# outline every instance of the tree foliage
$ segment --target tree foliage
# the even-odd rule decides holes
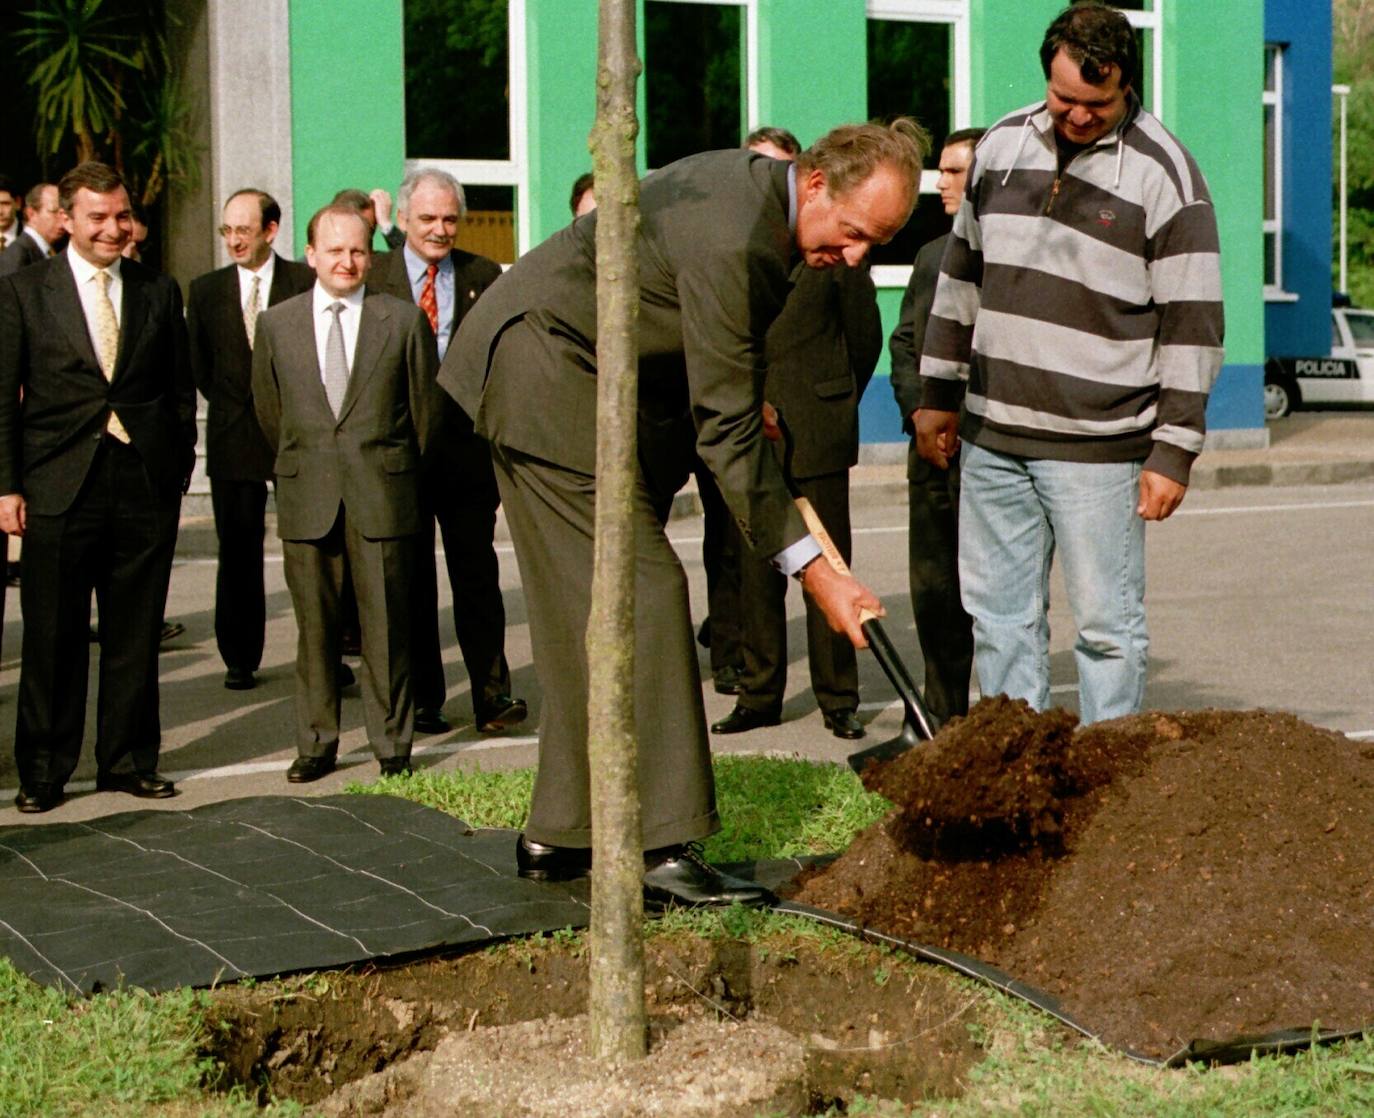
[[[1349,191],[1349,262],[1351,294],[1359,305],[1374,306],[1374,0],[1333,0],[1333,74],[1335,82],[1349,85],[1351,90],[1347,104],[1347,160]],[[1338,116],[1333,125],[1339,129]]]
[[[509,159],[508,0],[408,0],[404,3],[406,134],[407,156],[415,158]]]
[[[165,29],[167,19],[160,0],[32,0],[34,6],[18,14],[12,34],[17,59],[32,67],[28,80],[35,93],[37,110],[32,126],[38,147],[46,159],[64,156],[75,162],[98,159],[112,164],[129,182],[132,198],[146,208],[158,199],[169,182],[196,183],[201,150],[193,131],[193,109],[172,66]]]

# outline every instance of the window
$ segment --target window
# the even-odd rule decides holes
[[[910,221],[887,246],[876,246],[872,253],[875,282],[881,286],[904,286],[917,250],[928,241],[948,231],[949,222],[935,192],[936,166],[945,135],[970,125],[968,3],[964,0],[867,0],[867,117],[875,120],[906,113],[915,117],[930,131],[933,145],[928,170],[922,175],[921,192]]]
[[[1283,289],[1282,246],[1283,176],[1283,52],[1278,44],[1266,44],[1264,50],[1264,86],[1262,98],[1263,124],[1263,231],[1264,289],[1266,296],[1281,296]]]
[[[644,0],[645,101],[645,136],[648,168],[657,168],[698,151],[738,147],[748,130],[744,111],[742,58],[745,53],[745,9],[737,4],[674,0]]]
[[[523,203],[528,197],[527,171],[523,150],[525,111],[524,46],[525,0],[404,0],[404,32],[407,172],[423,165],[447,170],[464,185],[469,213],[458,235],[458,245],[506,264],[514,261],[517,249],[517,229],[530,227]]]

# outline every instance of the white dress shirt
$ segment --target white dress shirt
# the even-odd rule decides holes
[[[100,289],[94,277],[99,269],[70,247],[65,254],[75,279],[78,293],[92,343],[98,355],[99,347],[95,332],[96,310],[96,301],[100,296]],[[116,323],[122,326],[122,278],[120,268],[122,257],[117,259],[104,269],[110,276],[108,295],[113,308]]]
[[[344,303],[344,310],[339,314],[344,340],[346,359],[350,375],[353,369],[365,288],[360,287],[350,295],[337,297],[329,294],[317,280],[313,290],[313,305],[317,359],[321,382],[324,383],[326,345],[334,317],[328,308],[336,302]]]
[[[26,225],[23,230],[23,235],[27,236],[42,250],[44,257],[52,255],[52,248],[48,241],[31,225]]]
[[[274,275],[276,254],[270,252],[266,260],[256,272],[240,265],[237,268],[241,309],[246,311],[252,283],[254,277],[260,278],[259,295],[259,309],[267,309],[268,299]]]

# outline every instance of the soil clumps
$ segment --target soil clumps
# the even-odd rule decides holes
[[[1170,1056],[1194,1040],[1220,1040],[1293,1028],[1356,1029],[1374,1023],[1374,746],[1268,711],[1148,713],[1081,728],[1067,711],[1035,712],[1001,696],[981,701],[967,718],[953,720],[931,743],[865,773],[865,783],[897,805],[889,815],[860,835],[840,858],[804,879],[795,899],[855,917],[873,929],[976,956],[1059,998],[1065,1010],[1110,1043],[1155,1057]]]

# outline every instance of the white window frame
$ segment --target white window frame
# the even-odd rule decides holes
[[[1275,217],[1262,220],[1262,236],[1272,235],[1274,247],[1274,282],[1264,282],[1263,295],[1267,302],[1296,302],[1296,296],[1284,289],[1283,247],[1284,175],[1286,156],[1284,129],[1284,83],[1285,47],[1282,43],[1264,42],[1264,50],[1274,50],[1274,89],[1262,91],[1262,107],[1273,107],[1274,139],[1271,152]]]
[[[1143,106],[1160,120],[1164,121],[1164,72],[1162,42],[1163,17],[1161,12],[1167,0],[1153,0],[1149,9],[1144,11],[1129,10],[1123,12],[1134,29],[1151,31],[1151,101]]]
[[[951,25],[953,39],[952,132],[971,126],[971,54],[969,0],[866,0],[866,19],[924,23],[941,23]],[[906,288],[913,266],[888,264],[872,267],[872,279],[877,287]],[[921,194],[935,194],[939,171],[923,170],[920,187]]]
[[[508,87],[510,91],[509,140],[510,158],[501,160],[434,158],[406,158],[404,165],[407,173],[423,167],[433,167],[449,173],[463,185],[488,185],[511,186],[515,191],[517,236],[516,257],[529,250],[532,224],[531,196],[528,160],[526,156],[528,129],[528,71],[526,21],[526,0],[508,0]]]

